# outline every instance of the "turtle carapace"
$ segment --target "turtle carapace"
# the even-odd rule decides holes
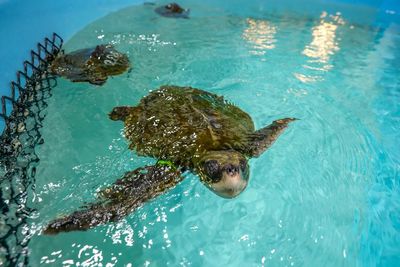
[[[182,179],[181,172],[188,171],[197,174],[201,182],[218,195],[225,198],[232,198],[240,194],[247,186],[249,179],[249,171],[248,158],[257,157],[273,144],[273,143],[294,118],[287,118],[275,120],[270,125],[255,131],[254,123],[248,114],[219,96],[202,90],[189,87],[164,86],[144,97],[136,107],[125,106],[115,107],[108,116],[113,120],[119,120],[124,122],[125,137],[129,140],[129,148],[133,150],[140,156],[149,156],[158,160],[156,164],[139,168],[131,172],[126,173],[124,177],[109,187],[102,190],[99,194],[99,200],[67,216],[53,221],[46,228],[45,233],[57,233],[62,231],[85,230],[96,225],[118,220],[130,213],[144,202],[157,196],[179,183]]]

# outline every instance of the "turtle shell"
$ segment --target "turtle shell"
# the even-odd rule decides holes
[[[233,149],[241,152],[246,144],[247,137],[254,132],[254,124],[249,115],[237,107],[225,101],[222,97],[202,90],[189,87],[164,86],[142,98],[138,106],[131,109],[125,120],[125,135],[131,143],[130,148],[136,151],[139,155],[150,156],[160,159],[170,160],[181,165],[189,165],[197,158],[207,151],[228,150]]]

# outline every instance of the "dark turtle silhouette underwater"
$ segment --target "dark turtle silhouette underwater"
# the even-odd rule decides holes
[[[157,7],[155,10],[155,12],[162,16],[172,18],[183,18],[188,19],[189,17],[190,10],[189,9],[185,9],[180,6],[176,3],[171,3],[164,6]]]
[[[137,155],[154,157],[159,160],[155,165],[142,167],[127,173],[115,183],[99,192],[98,200],[67,216],[52,221],[44,231],[48,234],[77,230],[85,230],[100,224],[119,220],[147,201],[161,194],[181,181],[183,172],[190,171],[198,175],[200,179],[207,187],[220,196],[227,198],[235,197],[246,188],[249,178],[248,158],[257,157],[273,144],[277,138],[294,118],[287,118],[275,120],[272,124],[256,131],[253,122],[249,115],[237,107],[224,100],[223,97],[202,90],[189,87],[163,86],[142,99],[138,105],[133,107],[123,106],[114,108],[108,116],[113,120],[122,120],[125,125],[125,135],[130,143],[129,148],[136,151]]]
[[[128,57],[114,49],[113,45],[99,45],[94,48],[81,49],[67,54],[61,53],[53,60],[49,70],[53,74],[62,76],[74,82],[88,82],[95,85],[100,85],[104,84],[109,76],[118,75],[123,73],[130,67],[130,63]]]

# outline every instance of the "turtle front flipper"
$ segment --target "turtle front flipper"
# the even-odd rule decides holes
[[[274,120],[273,123],[261,129],[256,131],[250,135],[249,135],[248,139],[248,144],[245,150],[247,155],[252,157],[256,157],[260,156],[263,152],[271,146],[279,136],[287,127],[290,122],[297,120],[296,118],[283,118],[285,119]]]
[[[84,206],[83,209],[76,211],[64,217],[56,219],[49,223],[45,229],[43,234],[57,234],[61,232],[78,231],[84,231],[93,227],[110,222],[119,220],[126,216],[147,201],[156,197],[177,184],[182,180],[181,172],[173,167],[165,165],[158,165],[142,167],[127,173],[120,179],[116,181],[113,185],[104,189],[99,192],[99,197],[97,201]]]
[[[72,68],[67,69],[67,71],[62,72],[61,73],[59,69],[57,74],[65,77],[73,82],[88,82],[91,84],[99,86],[103,85],[107,80],[108,78],[107,76],[101,73],[97,73],[79,68],[74,67]]]
[[[100,86],[104,84],[107,80],[109,78],[105,75],[100,73],[101,74],[92,75],[88,75],[87,81],[91,84],[94,85]]]

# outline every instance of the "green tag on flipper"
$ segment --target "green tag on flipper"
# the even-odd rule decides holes
[[[165,160],[158,160],[157,163],[157,165],[168,166],[174,169],[176,169],[176,168],[173,162]]]

